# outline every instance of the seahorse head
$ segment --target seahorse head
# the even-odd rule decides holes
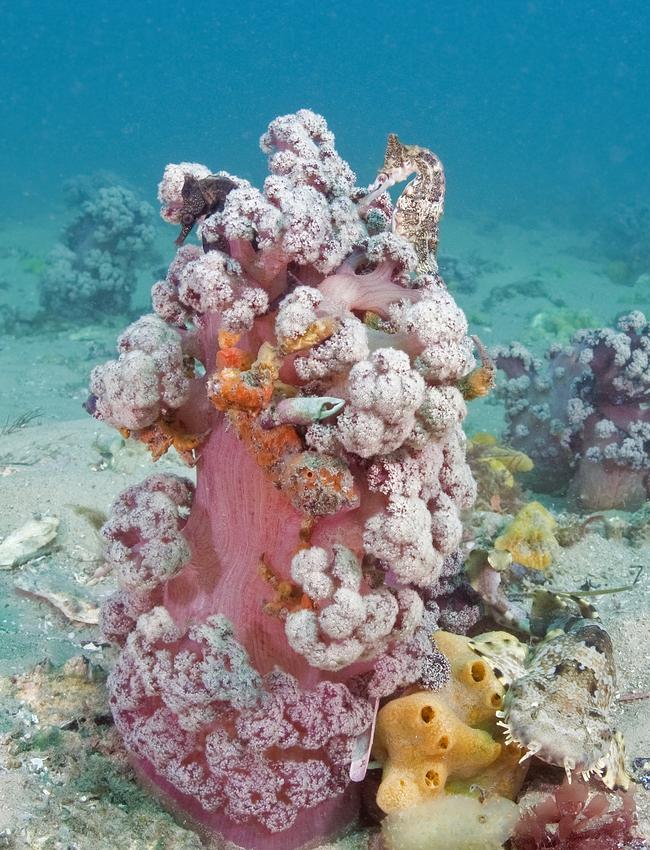
[[[422,152],[422,148],[416,145],[408,145],[401,143],[396,134],[389,134],[382,171],[392,178],[396,178],[396,182],[403,180],[417,170],[417,161]]]

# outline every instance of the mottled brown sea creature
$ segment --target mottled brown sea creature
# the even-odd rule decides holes
[[[458,382],[458,386],[465,400],[468,401],[488,395],[495,385],[495,365],[486,348],[477,336],[474,335],[471,337],[474,342],[479,353],[481,365],[473,370]]]
[[[624,763],[624,746],[621,734],[612,728],[612,712],[616,687],[616,678],[611,640],[590,604],[575,596],[560,597],[550,591],[537,591],[531,614],[531,629],[535,634],[544,631],[542,641],[528,649],[511,635],[505,635],[506,643],[498,638],[501,633],[492,633],[472,639],[473,650],[486,659],[506,689],[502,710],[498,713],[508,741],[526,749],[526,758],[534,756],[548,763],[563,767],[570,781],[574,770],[587,780],[591,773],[598,774],[608,788],[628,788],[629,780]]]
[[[181,231],[174,244],[182,246],[198,219],[223,209],[226,197],[236,187],[236,183],[227,177],[214,175],[199,179],[191,174],[185,173],[184,182],[181,192],[183,203],[179,216]]]
[[[369,188],[366,203],[372,198],[414,174],[415,178],[407,185],[397,201],[393,215],[393,231],[412,243],[418,258],[417,274],[437,273],[436,253],[439,235],[439,222],[443,212],[445,188],[444,168],[437,156],[427,149],[416,145],[404,145],[395,134],[389,134],[384,163],[375,181]]]

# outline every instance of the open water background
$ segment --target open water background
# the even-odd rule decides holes
[[[265,173],[264,159],[257,150],[257,140],[272,117],[306,106],[323,113],[336,133],[340,150],[356,169],[360,183],[369,182],[382,158],[386,133],[394,130],[406,141],[434,148],[446,164],[449,187],[448,212],[483,211],[502,217],[598,216],[609,205],[647,197],[650,178],[650,50],[650,6],[641,0],[530,0],[484,0],[303,2],[136,0],[95,0],[83,3],[66,0],[0,2],[0,200],[6,216],[38,217],[59,203],[62,182],[78,173],[106,169],[128,179],[153,200],[157,181],[167,161],[196,160],[260,181]]]

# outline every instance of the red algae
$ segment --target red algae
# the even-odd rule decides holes
[[[551,789],[540,797],[534,805],[526,806],[512,838],[514,850],[541,850],[555,848],[559,850],[618,850],[622,848],[642,850],[646,845],[637,832],[633,789],[613,792],[594,788],[586,783],[578,781],[571,783],[565,779],[562,785]]]

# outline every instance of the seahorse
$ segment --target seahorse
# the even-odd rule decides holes
[[[412,243],[418,257],[417,274],[437,272],[436,253],[439,235],[439,222],[443,212],[445,188],[445,179],[442,164],[437,156],[429,150],[420,146],[403,144],[395,134],[389,134],[384,163],[375,181],[368,189],[368,194],[361,203],[366,206],[378,195],[414,174],[415,178],[404,189],[395,206],[392,222],[392,230]]]

